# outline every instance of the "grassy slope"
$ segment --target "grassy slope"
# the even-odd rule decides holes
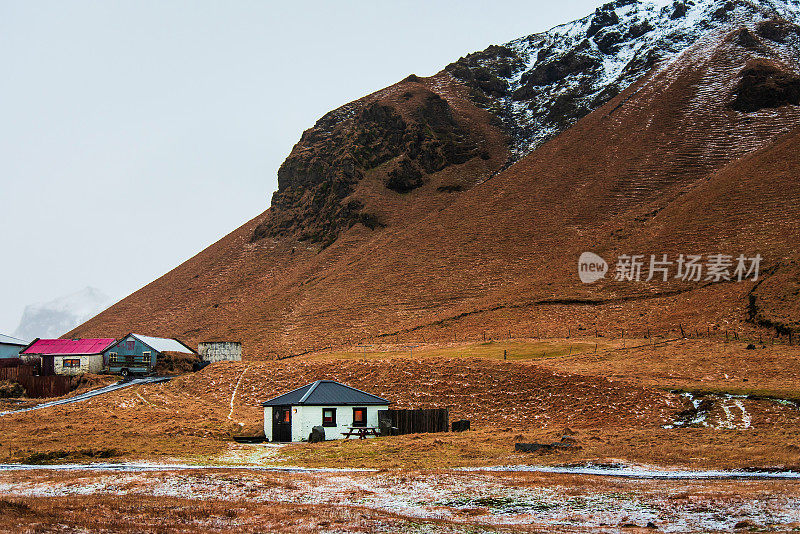
[[[743,342],[723,343],[707,340],[686,340],[653,346],[646,340],[599,339],[596,354],[592,338],[417,346],[413,361],[403,346],[371,346],[365,361],[359,349],[338,353],[320,353],[283,361],[222,363],[165,384],[133,387],[84,402],[0,418],[2,461],[91,461],[110,450],[112,459],[178,460],[223,463],[250,462],[323,466],[422,467],[516,463],[560,463],[621,460],[668,465],[747,467],[752,466],[800,465],[800,449],[792,444],[800,440],[800,412],[795,408],[764,400],[742,400],[751,424],[746,428],[735,404],[717,402],[708,419],[715,427],[663,429],[685,405],[678,396],[665,392],[664,388],[739,392],[743,389],[771,396],[789,396],[800,387],[800,349],[781,345],[749,352]],[[469,418],[475,430],[466,433],[391,437],[363,442],[330,442],[316,445],[298,444],[279,449],[231,443],[230,434],[257,434],[263,422],[260,401],[317,378],[334,378],[392,399],[398,407],[449,407],[452,419]],[[514,454],[514,442],[551,442],[561,440],[565,427],[576,432],[577,449],[540,455]],[[733,428],[721,428],[726,408],[734,412]],[[575,354],[578,345],[588,350]]]

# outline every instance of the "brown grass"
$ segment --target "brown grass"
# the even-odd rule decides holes
[[[176,532],[191,533],[224,532],[316,532],[327,529],[355,532],[373,532],[377,529],[386,532],[405,532],[417,525],[429,523],[358,507],[323,506],[306,504],[237,502],[218,500],[204,500],[117,495],[12,498],[0,500],[0,532],[48,533],[53,532],[82,532],[159,533]],[[442,522],[432,521],[424,531],[438,531],[437,524]]]
[[[632,348],[647,340],[606,340],[600,350],[569,355],[570,347],[590,344],[588,339],[433,345],[417,347],[413,361],[401,347],[375,347],[365,360],[356,353],[324,353],[276,362],[222,362],[162,384],[131,387],[83,402],[0,418],[0,428],[6,438],[0,442],[2,461],[22,461],[34,457],[60,463],[93,459],[82,451],[113,450],[113,460],[252,461],[317,466],[428,467],[514,463],[553,463],[620,460],[665,465],[750,467],[793,466],[800,464],[798,441],[799,410],[767,400],[742,400],[750,425],[748,429],[738,407],[716,400],[707,418],[712,427],[663,429],[687,406],[679,396],[664,392],[664,388],[740,392],[744,384],[751,391],[780,397],[797,389],[800,382],[800,350],[794,347],[746,350],[742,344],[687,340],[656,347]],[[391,437],[377,440],[291,445],[274,458],[257,447],[232,446],[231,435],[258,434],[263,423],[262,401],[310,381],[324,378],[337,380],[391,399],[396,407],[449,407],[451,419],[470,419],[474,431],[466,433]],[[553,453],[521,455],[513,453],[514,442],[557,442],[566,426],[579,433],[578,448]],[[734,412],[733,429],[716,428],[725,422],[725,408]],[[503,361],[503,351],[518,358]]]

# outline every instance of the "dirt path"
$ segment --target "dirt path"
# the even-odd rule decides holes
[[[31,411],[50,407],[78,402],[89,399],[96,396],[104,394],[135,385],[159,383],[170,380],[170,377],[145,377],[126,381],[122,381],[81,394],[73,397],[42,403],[32,407],[16,410],[0,412],[0,416],[10,415],[11,414]]]

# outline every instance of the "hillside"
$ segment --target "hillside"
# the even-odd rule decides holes
[[[214,339],[242,339],[247,358],[281,355],[381,338],[404,342],[488,336],[566,334],[567,329],[652,331],[662,333],[682,327],[715,330],[762,326],[783,331],[800,329],[800,311],[797,306],[800,215],[797,152],[800,141],[800,40],[796,2],[698,1],[649,4],[618,0],[579,21],[462,58],[430,78],[413,76],[329,113],[304,134],[278,172],[279,186],[269,209],[179,267],[70,332],[67,336],[121,335],[129,331],[180,337],[190,343]],[[606,280],[584,286],[577,277],[577,258],[586,250],[610,260],[623,254],[726,254],[764,257],[758,282],[634,282]]]

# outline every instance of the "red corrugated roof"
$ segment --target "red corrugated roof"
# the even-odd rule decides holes
[[[93,339],[39,339],[21,353],[26,354],[64,355],[79,354],[98,354],[103,352],[116,341],[114,338],[97,338]]]

